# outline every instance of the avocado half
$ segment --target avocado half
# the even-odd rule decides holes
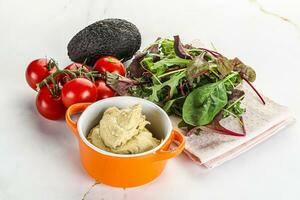
[[[85,62],[86,64],[91,66],[102,56],[113,56],[123,61],[129,60],[140,47],[141,45],[141,35],[139,31],[135,25],[125,20],[121,19],[116,19],[112,18],[98,21],[88,26],[76,34],[69,42],[67,47],[68,55],[72,61],[81,63]]]

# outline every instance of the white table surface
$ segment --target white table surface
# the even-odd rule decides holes
[[[70,63],[66,50],[67,43],[75,33],[89,24],[101,19],[111,17],[127,19],[137,25],[141,33],[144,46],[159,36],[171,36],[177,34],[186,42],[197,38],[208,44],[212,41],[218,50],[229,57],[237,56],[246,63],[254,67],[257,72],[256,86],[268,96],[280,103],[288,106],[294,112],[296,119],[300,119],[300,0],[259,0],[259,2],[243,0],[235,1],[186,0],[182,1],[108,0],[104,1],[88,0],[53,0],[49,1],[31,0],[22,1],[12,0],[0,0],[0,50],[2,75],[0,77],[1,96],[0,101],[1,108],[0,115],[0,200],[26,199],[33,200],[73,200],[86,198],[90,200],[111,199],[206,199],[251,200],[255,199],[292,200],[300,200],[300,151],[299,126],[297,122],[251,150],[217,168],[209,170],[197,166],[183,155],[169,161],[164,173],[153,182],[144,186],[124,190],[100,184],[93,186],[94,180],[86,175],[80,163],[77,142],[63,121],[50,121],[43,118],[36,112],[34,103],[36,93],[27,86],[24,76],[25,67],[33,59],[47,56],[55,58],[63,68]]]

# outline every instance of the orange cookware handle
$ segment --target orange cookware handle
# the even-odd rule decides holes
[[[73,121],[71,118],[72,115],[78,113],[79,113],[85,110],[88,106],[92,104],[93,103],[78,103],[70,106],[67,110],[65,116],[66,122],[69,127],[77,138],[79,137],[79,134],[77,128],[77,122]]]
[[[185,140],[184,136],[180,133],[174,130],[173,130],[171,134],[171,138],[161,149],[156,152],[156,160],[164,160],[172,158],[178,156],[184,149],[185,144]],[[176,148],[169,150],[165,147],[169,147],[170,142],[171,143],[173,142],[177,145]]]

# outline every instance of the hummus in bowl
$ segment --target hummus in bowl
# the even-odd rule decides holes
[[[132,154],[141,153],[152,149],[156,147],[160,144],[160,140],[156,139],[152,134],[145,126],[150,124],[150,122],[146,120],[146,116],[142,114],[142,107],[140,104],[136,104],[123,109],[115,107],[110,107],[104,111],[102,118],[97,126],[91,129],[87,137],[88,140],[94,145],[100,149],[115,153],[124,154]]]
[[[117,187],[132,187],[142,185],[151,181],[160,175],[165,167],[167,160],[177,156],[184,150],[185,140],[183,135],[172,129],[172,124],[170,119],[165,111],[154,103],[144,99],[134,97],[120,96],[101,100],[94,103],[81,103],[75,104],[69,107],[66,113],[66,122],[78,140],[81,160],[83,166],[87,173],[97,181],[109,185]],[[77,122],[72,119],[72,115],[82,112]],[[169,150],[170,145],[174,141],[178,146]],[[101,133],[101,128],[105,131]]]

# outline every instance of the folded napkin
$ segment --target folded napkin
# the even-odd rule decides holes
[[[190,136],[186,136],[186,142],[185,153],[195,162],[208,168],[213,168],[229,160],[250,149],[259,143],[267,139],[274,134],[294,121],[293,117],[289,110],[284,106],[280,105],[265,97],[266,104],[264,106],[262,103],[248,85],[244,84],[242,88],[245,92],[245,97],[243,101],[243,106],[247,109],[243,116],[245,128],[247,134],[243,137],[237,137],[219,134],[210,132],[200,131],[198,135],[194,134]],[[222,125],[227,128],[238,132],[242,131],[240,126],[238,120],[229,117],[221,121]],[[177,126],[181,119],[177,117],[171,116],[171,118],[174,128],[185,135],[185,132]]]

